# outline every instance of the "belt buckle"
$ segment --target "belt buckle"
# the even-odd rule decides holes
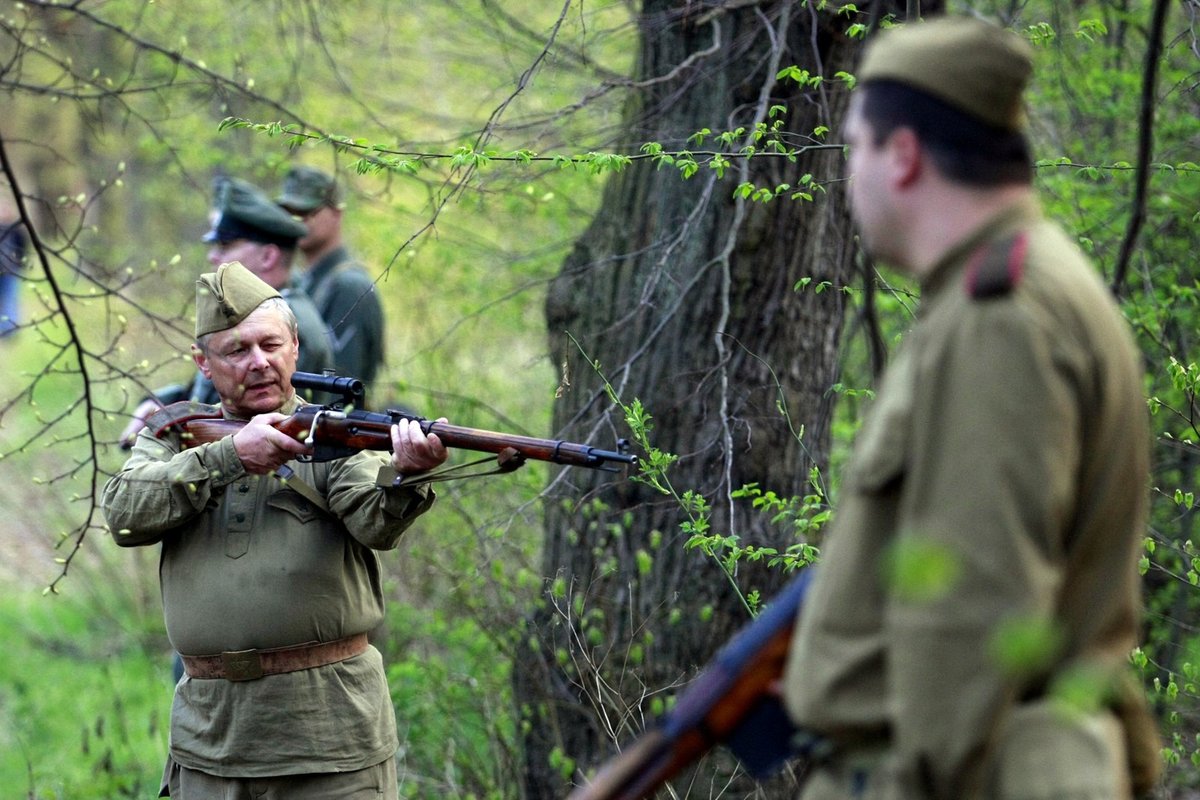
[[[251,649],[240,651],[229,651],[221,653],[221,658],[227,680],[234,682],[253,680],[263,677],[264,673],[261,658],[257,650]]]

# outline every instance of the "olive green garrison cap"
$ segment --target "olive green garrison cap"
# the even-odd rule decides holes
[[[196,283],[196,314],[195,335],[197,339],[206,334],[224,330],[234,327],[247,317],[263,302],[273,297],[281,297],[280,293],[260,279],[238,261],[220,264],[215,273],[207,273],[200,275]]]
[[[930,94],[957,109],[997,128],[1018,131],[1024,128],[1025,118],[1021,96],[1032,71],[1032,47],[1017,34],[993,24],[969,17],[947,16],[882,30],[868,46],[857,74],[860,85],[879,80],[895,81]]]
[[[308,212],[324,206],[330,206],[334,208],[341,208],[343,204],[340,188],[333,177],[314,167],[300,165],[290,169],[285,178],[283,192],[276,200],[277,204],[291,211],[298,212]]]

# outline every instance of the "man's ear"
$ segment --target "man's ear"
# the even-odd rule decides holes
[[[262,245],[263,273],[268,272],[276,268],[282,259],[282,250],[278,245],[266,243]]]
[[[921,177],[925,162],[925,153],[915,132],[911,128],[899,127],[892,132],[886,143],[891,180],[896,187],[902,189],[910,188]]]
[[[194,361],[201,372],[206,379],[211,379],[211,371],[208,362],[207,354],[197,345],[194,342],[191,346],[191,352]]]

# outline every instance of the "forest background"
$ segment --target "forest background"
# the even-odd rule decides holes
[[[879,370],[913,316],[915,287],[866,261],[846,224],[838,122],[861,45],[875,28],[942,3],[711,2],[342,2],[0,1],[0,166],[11,189],[0,192],[0,216],[20,215],[35,234],[21,286],[22,328],[0,343],[5,378],[0,385],[0,798],[153,797],[165,754],[171,679],[153,549],[117,551],[94,505],[99,485],[125,458],[115,442],[129,411],[149,389],[187,378],[194,276],[207,269],[203,244],[214,178],[236,174],[276,194],[288,165],[306,162],[336,173],[348,188],[347,240],[375,277],[388,319],[386,379],[371,406],[399,404],[464,425],[612,445],[629,437],[646,471],[626,476],[528,466],[512,474],[443,485],[439,504],[386,560],[390,636],[383,646],[400,724],[402,797],[560,797],[664,709],[713,652],[819,551],[822,524],[836,511],[837,474]],[[1034,44],[1039,64],[1029,103],[1039,188],[1048,212],[1073,231],[1115,289],[1143,348],[1155,435],[1152,522],[1144,543],[1145,643],[1130,655],[1162,722],[1167,770],[1160,798],[1193,797],[1200,788],[1199,557],[1194,541],[1200,181],[1199,2],[1055,2],[946,3],[1012,27]],[[756,788],[719,752],[671,787],[676,797],[789,797],[794,775]],[[937,573],[937,564],[915,564],[916,581]]]

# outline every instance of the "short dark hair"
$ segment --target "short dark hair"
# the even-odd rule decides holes
[[[912,129],[929,152],[937,169],[948,178],[972,186],[991,187],[1015,183],[1029,184],[1032,180],[1033,170],[1029,144],[1023,133],[992,126],[951,106],[927,93],[896,81],[874,80],[860,86],[860,109],[875,144],[881,144],[894,130],[904,127]]]

